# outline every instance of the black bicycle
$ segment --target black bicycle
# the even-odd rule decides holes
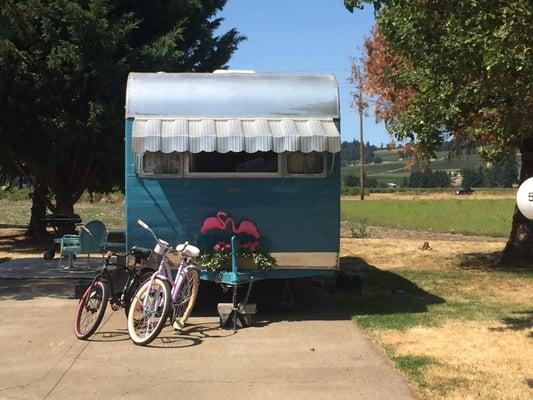
[[[150,268],[145,268],[139,271],[136,269],[142,260],[149,260],[153,250],[134,246],[127,254],[119,254],[109,251],[105,252],[102,248],[104,262],[101,273],[95,277],[80,299],[76,312],[74,322],[74,333],[78,339],[87,339],[94,334],[102,320],[109,302],[114,312],[123,307],[127,318],[133,296],[140,285],[152,276],[154,270]],[[121,257],[135,261],[123,264],[116,261]],[[91,237],[91,233],[86,227],[81,226]]]

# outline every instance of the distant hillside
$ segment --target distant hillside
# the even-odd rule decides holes
[[[374,150],[374,156],[382,159],[382,163],[378,164],[371,163],[365,165],[365,172],[367,176],[376,178],[378,182],[389,183],[402,184],[403,179],[408,177],[410,173],[406,168],[410,161],[409,159],[406,160],[400,159],[397,150]],[[468,167],[471,168],[476,168],[485,164],[478,154],[463,155],[459,158],[449,158],[449,152],[445,151],[441,151],[436,153],[436,158],[429,162],[433,170],[439,169],[450,171],[458,171],[462,168]],[[359,175],[359,167],[353,164],[343,167],[341,170],[342,179],[347,175]]]

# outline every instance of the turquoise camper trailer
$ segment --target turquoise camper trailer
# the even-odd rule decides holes
[[[270,270],[247,271],[257,279],[290,278],[334,274],[338,268],[340,209],[340,132],[338,87],[334,76],[311,74],[268,74],[232,71],[218,71],[214,73],[131,73],[128,79],[126,101],[125,146],[126,201],[125,206],[127,249],[134,245],[151,246],[151,238],[135,224],[138,219],[143,219],[163,238],[171,243],[188,241],[205,251],[219,244],[230,243],[233,236],[237,236],[241,246],[264,249],[276,259],[277,266]],[[235,270],[222,273],[202,271],[202,279],[234,284],[248,272],[240,266],[238,277]]]

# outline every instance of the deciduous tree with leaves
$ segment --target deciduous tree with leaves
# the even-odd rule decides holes
[[[416,138],[419,151],[430,156],[449,135],[481,144],[480,153],[487,161],[500,162],[513,157],[518,150],[522,157],[521,180],[533,176],[533,82],[533,2],[517,0],[469,0],[458,2],[439,0],[395,0],[377,1],[345,0],[345,4],[350,11],[367,3],[375,4],[377,29],[373,40],[382,38],[386,61],[394,65],[376,73],[384,79],[389,92],[377,86],[374,94],[387,105],[387,101],[397,104],[389,94],[397,95],[396,88],[407,88],[410,94],[401,106],[388,108],[392,115],[388,115],[388,128],[397,138]],[[504,261],[509,262],[530,260],[533,255],[533,224],[524,218],[516,208],[510,237],[504,252]]]

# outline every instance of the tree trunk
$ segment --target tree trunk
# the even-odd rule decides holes
[[[47,203],[46,199],[48,192],[48,186],[37,181],[35,181],[33,185],[31,214],[29,226],[26,235],[32,237],[38,238],[40,239],[48,237],[45,225],[42,220],[46,215]]]
[[[503,252],[503,263],[507,265],[528,263],[529,265],[533,265],[533,222],[524,217],[515,205],[510,237]],[[520,180],[521,182],[533,176],[533,139],[524,139],[520,149],[522,156],[522,162],[520,174]]]
[[[73,214],[74,212],[74,205],[75,201],[73,201],[72,197],[68,195],[62,196],[56,194],[56,213]],[[59,228],[59,235],[70,234],[75,233],[75,225],[67,225]]]
[[[74,201],[69,197],[71,196],[62,196],[56,195],[56,212],[59,213],[64,213],[73,214],[74,212]]]

